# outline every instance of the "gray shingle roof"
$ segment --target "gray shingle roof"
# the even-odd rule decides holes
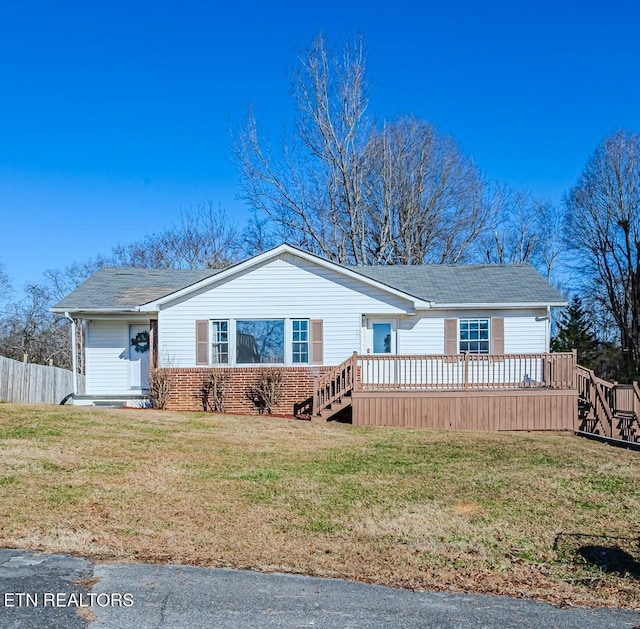
[[[440,304],[542,304],[565,303],[563,298],[531,265],[446,265],[348,267],[352,270],[422,299]]]
[[[114,309],[123,310],[132,309],[191,285],[220,272],[220,269],[195,270],[134,268],[124,267],[106,267],[99,270],[53,307],[57,310],[93,310]]]
[[[566,301],[531,266],[525,265],[426,265],[415,266],[345,267],[351,270],[413,296],[437,304],[558,304]],[[101,269],[53,307],[57,311],[95,311],[106,310],[125,311],[150,302],[197,283],[220,272],[221,269],[196,270],[108,267]]]

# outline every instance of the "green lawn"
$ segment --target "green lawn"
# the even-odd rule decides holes
[[[640,607],[640,453],[617,449],[568,435],[452,432],[354,427],[338,424],[314,424],[274,418],[62,407],[29,407],[0,404],[0,545],[80,554],[103,560],[166,561],[334,576],[406,587],[501,593],[577,603]]]

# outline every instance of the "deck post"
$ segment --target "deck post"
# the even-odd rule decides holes
[[[468,353],[464,353],[463,356],[464,356],[463,373],[463,389],[467,389],[468,387],[468,365],[469,367],[468,358]]]
[[[357,370],[358,366],[358,354],[355,350],[352,355],[351,375],[352,381],[352,387],[354,391],[360,388],[360,383]]]

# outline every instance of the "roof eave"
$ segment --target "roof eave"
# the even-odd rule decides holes
[[[519,308],[517,309],[532,308],[566,307],[569,302],[564,301],[560,302],[506,302],[484,303],[480,302],[476,303],[434,303],[431,308],[440,310],[447,309],[476,309],[480,308],[491,309],[500,309]]]
[[[116,314],[129,314],[142,312],[141,311],[139,306],[127,306],[125,307],[97,308],[85,307],[52,307],[48,310],[54,314],[77,313]]]

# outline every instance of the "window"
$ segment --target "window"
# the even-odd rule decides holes
[[[236,363],[241,364],[266,363],[284,363],[284,320],[236,320]]]
[[[459,349],[460,353],[485,354],[489,353],[489,319],[468,319],[459,321]]]
[[[309,362],[309,320],[292,320],[292,361],[294,364],[307,363]]]
[[[392,351],[392,324],[386,322],[382,323],[372,323],[373,341],[373,353],[378,354],[390,354]]]
[[[228,321],[211,321],[211,337],[212,341],[211,346],[211,364],[228,364],[229,360],[229,346]]]

